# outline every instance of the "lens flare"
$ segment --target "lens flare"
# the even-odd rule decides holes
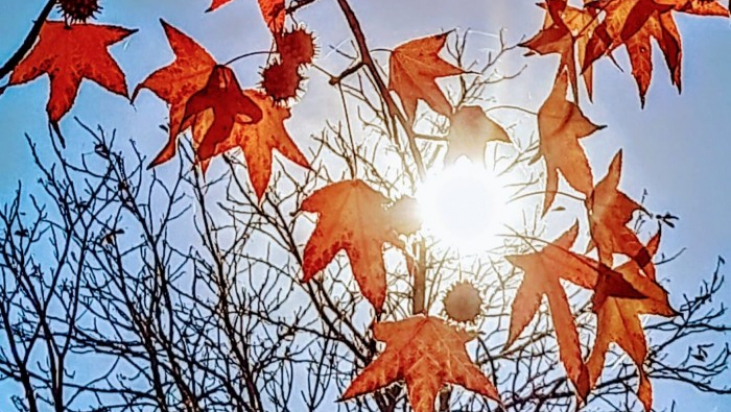
[[[463,158],[459,160],[451,167],[445,169],[427,178],[417,192],[417,198],[425,229],[429,234],[449,247],[458,249],[462,253],[478,253],[500,246],[503,240],[497,234],[502,232],[507,217],[509,194],[500,178],[490,171],[475,165]]]

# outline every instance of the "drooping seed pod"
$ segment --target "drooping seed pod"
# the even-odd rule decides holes
[[[314,39],[312,34],[307,32],[304,28],[299,28],[289,32],[285,32],[283,36],[277,40],[277,46],[281,57],[281,61],[290,64],[300,65],[307,64],[311,64],[316,53],[316,48]]]
[[[99,3],[99,0],[58,0],[58,4],[64,17],[67,22],[86,22],[88,19],[93,18],[95,14],[101,10]]]
[[[291,63],[281,62],[277,62],[264,69],[262,73],[262,86],[265,92],[277,102],[281,102],[296,97],[301,83],[304,79],[300,73],[297,65]]]

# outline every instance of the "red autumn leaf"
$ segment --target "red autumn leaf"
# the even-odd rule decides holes
[[[510,143],[509,137],[503,128],[487,116],[480,106],[465,106],[458,109],[451,118],[451,123],[447,139],[449,144],[444,161],[445,165],[453,164],[460,156],[465,156],[475,164],[481,166],[485,165],[485,152],[488,142],[492,141]]]
[[[71,108],[76,98],[82,79],[88,79],[94,81],[111,92],[123,96],[128,97],[125,75],[109,53],[108,47],[124,39],[137,31],[114,26],[82,23],[68,26],[62,21],[47,21],[42,26],[37,43],[30,52],[17,66],[10,77],[9,86],[25,83],[35,79],[44,74],[48,74],[50,78],[50,96],[47,107],[50,122],[55,125]]]
[[[207,158],[201,162],[205,171],[209,159],[213,156],[220,154],[237,147],[241,148],[245,157],[249,176],[258,199],[261,199],[269,184],[272,170],[273,156],[274,149],[284,156],[302,167],[309,168],[309,163],[294,143],[284,126],[284,122],[291,117],[289,108],[275,103],[272,98],[258,91],[252,90],[246,90],[242,93],[262,110],[262,117],[257,123],[246,124],[236,123],[231,133],[225,140],[214,147],[211,154],[199,155],[199,159]],[[193,135],[197,151],[207,132],[214,121],[212,113],[208,112],[196,118],[193,128]]]
[[[580,398],[585,399],[589,389],[589,383],[586,368],[582,360],[581,349],[578,334],[568,300],[559,279],[564,279],[579,286],[589,289],[593,288],[597,281],[597,266],[590,260],[569,251],[578,235],[578,223],[575,223],[570,229],[540,251],[528,254],[506,257],[509,263],[524,270],[524,276],[512,305],[510,328],[506,348],[512,345],[533,318],[541,305],[543,295],[547,298],[559,347],[560,358],[566,369],[568,377],[573,383]]]
[[[412,123],[415,119],[417,104],[418,100],[424,100],[435,112],[449,117],[452,113],[452,107],[435,81],[437,78],[462,74],[463,70],[443,60],[438,54],[445,44],[448,33],[441,34],[410,41],[397,47],[390,56],[389,65],[390,76],[388,88],[399,96],[407,117]]]
[[[376,339],[386,343],[385,351],[361,372],[346,390],[341,399],[346,400],[383,388],[402,379],[406,383],[409,402],[415,412],[433,412],[437,393],[446,384],[458,385],[499,402],[499,396],[496,389],[479,368],[472,363],[464,345],[475,337],[466,332],[450,325],[440,318],[417,315],[402,321],[377,323],[374,327],[374,335]]]
[[[284,27],[284,23],[286,14],[285,1],[283,0],[258,0],[258,3],[267,26],[276,38],[280,35]],[[210,7],[205,12],[212,12],[234,0],[212,0]]]
[[[650,84],[653,69],[651,39],[656,40],[664,56],[670,72],[672,83],[681,91],[681,66],[682,48],[680,35],[672,15],[672,11],[708,16],[729,16],[728,10],[715,1],[693,0],[600,0],[590,3],[587,7],[604,10],[606,18],[596,29],[588,44],[583,67],[587,68],[600,57],[624,45],[626,46],[632,68],[632,73],[637,83],[641,103],[644,107],[646,93]]]
[[[543,215],[548,211],[555,198],[558,187],[558,172],[561,172],[571,187],[588,196],[592,189],[593,177],[585,152],[579,143],[579,139],[584,138],[595,132],[604,128],[591,122],[583,113],[577,104],[566,99],[566,95],[568,87],[567,75],[564,71],[557,79],[551,93],[538,111],[538,128],[540,137],[539,156],[545,157],[546,167],[546,185],[543,211]]]
[[[613,159],[607,174],[596,186],[586,201],[588,211],[592,242],[597,249],[600,262],[608,266],[613,266],[613,255],[617,253],[626,255],[640,266],[644,268],[646,273],[651,279],[655,279],[654,265],[651,264],[651,257],[636,235],[627,225],[632,219],[633,212],[645,209],[618,189],[622,164],[622,151],[620,150]]]
[[[665,5],[671,5],[675,11],[696,15],[705,16],[710,16],[729,17],[729,9],[716,0],[655,0],[658,4]]]
[[[169,123],[170,122],[168,143],[148,166],[153,167],[170,160],[176,153],[176,138],[180,132],[190,126],[192,121],[182,122],[184,116],[186,105],[191,96],[203,88],[207,82],[216,63],[207,51],[192,39],[174,27],[162,20],[161,21],[170,45],[176,57],[173,63],[154,72],[135,88],[132,98],[134,100],[141,89],[146,88],[150,90],[170,105]]]
[[[560,63],[558,71],[559,77],[565,69],[568,74],[573,93],[578,96],[577,54],[579,68],[583,67],[586,46],[598,22],[595,11],[590,8],[579,9],[568,5],[566,0],[549,0],[544,4],[539,4],[547,10],[543,28],[532,38],[519,45],[541,55],[552,54],[560,54]],[[584,80],[589,98],[592,99],[592,84],[593,70],[589,66],[583,73]]]
[[[216,147],[230,137],[236,123],[258,123],[262,118],[263,114],[261,109],[248,97],[242,91],[233,71],[226,66],[216,65],[212,71],[205,87],[192,95],[186,104],[181,126],[194,116],[211,109],[213,119],[205,134],[198,142],[196,149],[196,153],[198,161],[205,161],[217,154]]]
[[[597,31],[597,35],[592,38],[587,49],[585,65],[590,64],[598,58],[624,44],[628,52],[632,69],[632,73],[637,83],[642,106],[644,106],[646,93],[649,87],[652,73],[652,58],[651,37],[656,39],[665,57],[670,70],[672,83],[681,89],[680,76],[680,63],[681,49],[679,33],[670,12],[671,6],[660,5],[652,0],[632,0],[625,2],[609,2],[604,8],[607,17]]]
[[[625,42],[632,68],[632,73],[637,83],[642,107],[645,103],[645,97],[649,88],[653,66],[652,57],[651,39],[656,38],[671,73],[671,83],[681,90],[681,67],[680,60],[682,55],[680,35],[671,14],[655,12],[638,32]]]
[[[205,11],[209,12],[213,11],[229,3],[234,0],[212,0],[210,7]]]
[[[650,314],[666,316],[673,316],[677,314],[669,305],[667,292],[653,280],[642,275],[640,267],[633,261],[629,261],[614,270],[620,273],[624,280],[644,297],[632,299],[608,296],[606,283],[600,278],[593,300],[594,310],[598,317],[597,324],[597,333],[593,349],[586,363],[590,378],[591,387],[595,386],[603,370],[607,351],[613,342],[622,348],[637,366],[639,377],[638,397],[648,412],[652,407],[652,388],[650,382],[643,369],[643,365],[647,354],[647,344],[642,325],[639,318],[639,314]],[[657,250],[660,238],[660,231],[648,242],[647,249],[650,256],[654,256]]]
[[[318,190],[302,202],[300,210],[308,212],[317,213],[319,218],[313,233],[305,246],[303,260],[303,282],[309,281],[329,264],[340,250],[344,250],[349,257],[353,274],[363,294],[373,305],[377,312],[381,311],[386,295],[386,274],[383,256],[383,246],[387,243],[402,249],[404,244],[398,239],[398,233],[406,229],[401,219],[403,212],[401,208],[387,208],[392,202],[360,180],[349,180],[335,183]],[[417,225],[409,224],[411,229]]]

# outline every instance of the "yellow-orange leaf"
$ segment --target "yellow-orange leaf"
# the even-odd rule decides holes
[[[586,201],[589,217],[592,242],[597,249],[600,262],[609,267],[613,266],[613,255],[617,253],[626,255],[644,269],[646,274],[651,278],[655,278],[654,266],[651,262],[651,257],[634,232],[626,226],[631,220],[634,212],[644,208],[618,189],[622,164],[622,151],[620,150],[613,159],[607,174],[596,186]]]
[[[328,265],[340,250],[344,250],[350,260],[352,271],[362,293],[373,305],[376,311],[381,311],[386,295],[386,275],[382,248],[387,243],[403,249],[402,243],[398,238],[399,229],[405,230],[401,219],[404,203],[397,203],[398,208],[389,208],[391,201],[360,180],[349,180],[335,183],[320,189],[304,200],[301,206],[302,211],[317,213],[319,217],[316,227],[305,247],[303,259],[303,281],[307,282]],[[412,223],[408,228],[413,229]]]
[[[652,407],[652,389],[651,384],[644,371],[643,366],[647,353],[647,344],[642,325],[639,318],[639,314],[650,314],[675,317],[676,313],[669,305],[667,292],[653,280],[642,275],[640,267],[633,261],[629,261],[615,269],[631,287],[638,291],[644,297],[632,299],[608,296],[606,282],[601,278],[596,288],[593,300],[594,310],[598,317],[595,343],[586,365],[589,373],[591,387],[595,386],[603,370],[607,351],[612,342],[618,344],[627,354],[637,366],[639,378],[638,397],[648,412]],[[659,231],[648,244],[647,249],[650,256],[654,256],[657,250],[660,238]]]
[[[584,399],[588,393],[589,383],[586,368],[583,362],[578,334],[568,300],[559,279],[564,279],[579,286],[589,289],[594,287],[597,281],[597,266],[587,259],[569,251],[578,235],[578,223],[575,223],[570,229],[553,242],[538,252],[523,255],[507,256],[509,262],[524,271],[524,276],[512,305],[509,335],[506,348],[512,344],[534,317],[540,306],[543,296],[547,298],[559,347],[560,357],[569,378],[573,383],[580,398]]]
[[[529,49],[533,52],[543,55],[550,54],[556,54],[560,55],[559,76],[566,69],[573,93],[578,96],[577,68],[583,67],[586,47],[591,36],[598,23],[595,10],[590,8],[577,8],[568,5],[566,0],[547,0],[545,4],[539,5],[547,9],[543,28],[535,36],[519,45]],[[593,70],[589,66],[583,73],[584,80],[589,98],[592,99],[592,84]]]
[[[716,16],[729,17],[729,11],[719,3],[714,0],[595,0],[587,6],[592,9],[605,11],[606,17],[595,30],[587,46],[583,68],[587,68],[600,57],[609,53],[621,46],[626,45],[632,67],[632,73],[637,83],[641,104],[645,105],[645,97],[651,81],[653,67],[652,63],[651,38],[656,40],[664,56],[670,72],[672,83],[681,91],[681,64],[682,52],[681,37],[671,13],[675,11],[704,16]]]
[[[592,123],[575,103],[567,100],[566,95],[568,87],[567,73],[563,72],[557,79],[551,93],[538,111],[538,127],[540,138],[539,154],[545,158],[546,168],[546,185],[543,211],[543,215],[548,211],[555,198],[558,187],[558,172],[561,171],[567,182],[575,189],[588,196],[592,189],[592,173],[585,153],[578,141],[605,127]]]
[[[446,384],[458,385],[499,402],[499,396],[496,389],[479,368],[472,363],[465,349],[465,344],[475,338],[463,330],[452,326],[439,318],[418,315],[401,321],[377,323],[374,327],[374,335],[376,339],[386,343],[385,351],[361,372],[346,390],[341,399],[345,400],[374,391],[401,380],[406,382],[408,398],[414,412],[433,412],[437,393]]]
[[[449,144],[444,161],[445,165],[453,164],[460,156],[465,156],[475,164],[481,166],[485,165],[485,152],[488,142],[492,141],[510,143],[510,138],[502,127],[487,116],[480,106],[463,106],[457,110],[451,118],[449,133],[447,137]]]
[[[397,47],[390,56],[389,65],[390,76],[388,88],[399,96],[409,121],[413,122],[415,118],[418,100],[424,100],[435,112],[449,117],[452,113],[452,107],[435,81],[437,78],[465,73],[461,69],[447,62],[438,56],[446,41],[448,33],[441,34],[410,41]]]

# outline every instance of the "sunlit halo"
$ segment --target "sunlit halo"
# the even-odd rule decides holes
[[[509,197],[503,182],[490,171],[476,165],[463,158],[455,164],[429,177],[417,191],[417,198],[425,229],[438,240],[444,242],[446,246],[458,249],[461,253],[474,253],[491,249],[500,245],[501,240],[497,233],[502,233],[508,210],[507,205]]]

